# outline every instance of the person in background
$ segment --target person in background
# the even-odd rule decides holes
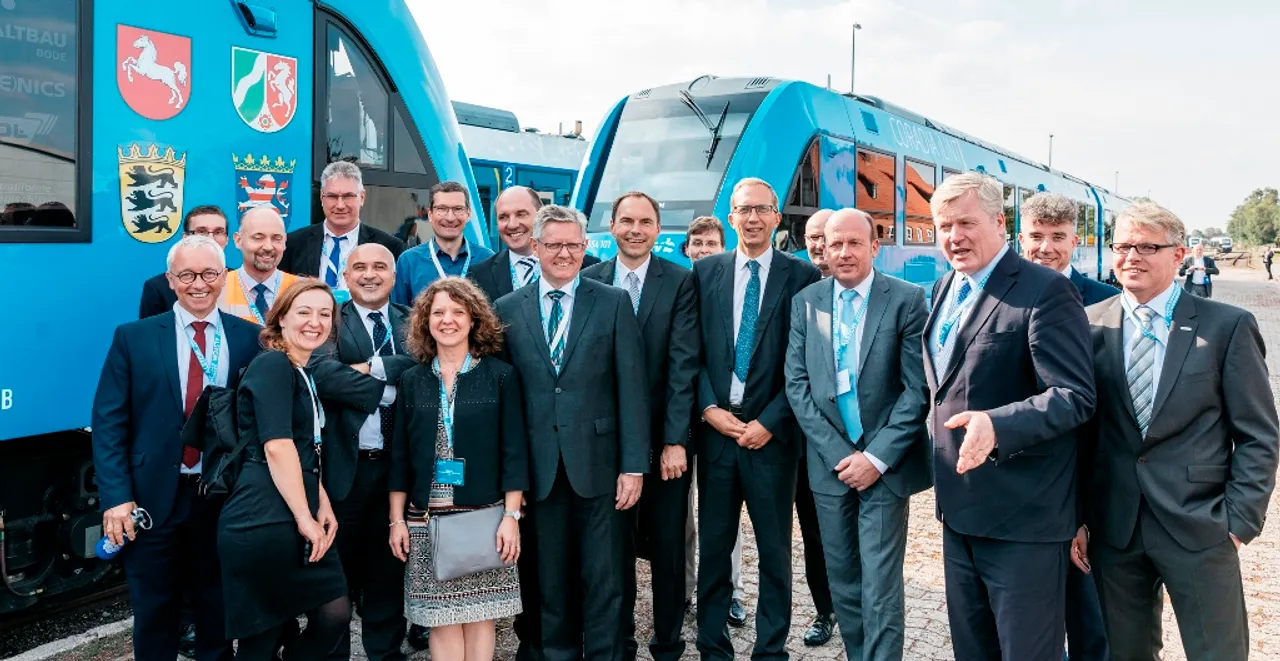
[[[166,259],[168,281],[177,298],[170,311],[119,326],[112,340],[95,394],[92,415],[94,466],[103,515],[104,534],[116,545],[131,540],[120,553],[128,584],[133,615],[133,652],[140,661],[173,661],[179,650],[181,596],[190,596],[195,624],[194,658],[198,661],[229,661],[232,657],[231,641],[225,637],[223,595],[215,533],[222,499],[203,497],[197,492],[204,461],[200,450],[183,446],[178,433],[207,385],[235,388],[241,372],[259,352],[258,326],[218,312],[215,301],[226,280],[223,246],[207,236],[189,235],[174,244]],[[138,535],[131,514],[140,507],[151,515],[152,527]]]
[[[725,251],[724,225],[720,220],[712,216],[700,216],[692,221],[686,231],[686,239],[681,246],[681,252],[693,262],[710,255]]]
[[[205,236],[211,239],[224,250],[229,240],[229,223],[223,211],[217,205],[201,205],[192,208],[186,215],[183,222],[183,236]],[[139,305],[139,320],[171,311],[178,298],[171,286],[166,272],[152,277],[144,282]]]
[[[1274,254],[1274,246],[1268,245],[1263,256],[1263,262],[1267,272],[1268,280],[1273,280],[1272,269]]]
[[[296,281],[297,277],[276,268],[284,256],[286,236],[284,221],[273,206],[264,206],[251,209],[242,216],[239,229],[233,236],[234,243],[242,255],[242,267],[228,274],[227,283],[219,297],[218,306],[221,311],[264,326],[269,309],[278,294]]]
[[[824,231],[825,225],[835,210],[822,209],[812,215],[806,222],[804,228],[804,240],[806,248],[805,255],[801,258],[807,258],[820,272],[824,278],[832,274],[824,257]]]
[[[411,305],[416,295],[437,279],[447,276],[467,277],[472,265],[495,255],[492,251],[482,245],[470,243],[464,236],[472,211],[467,189],[457,182],[445,181],[432,186],[429,193],[429,216],[434,238],[407,251],[397,259],[396,281],[391,300],[402,305]]]
[[[432,283],[416,300],[408,323],[407,350],[419,363],[405,371],[399,382],[393,438],[390,485],[390,548],[407,566],[404,579],[407,617],[413,624],[431,628],[430,657],[440,661],[491,661],[495,647],[495,620],[521,613],[521,585],[516,565],[521,551],[520,517],[523,493],[529,488],[528,443],[519,379],[512,366],[498,359],[503,330],[482,292],[467,279],[447,276]],[[431,540],[427,531],[427,519],[498,505],[505,509],[494,543],[507,566],[446,581],[438,581],[433,574]]]
[[[1213,258],[1204,255],[1204,243],[1199,243],[1193,249],[1193,254],[1186,257],[1178,271],[1179,278],[1185,276],[1184,289],[1194,295],[1204,298],[1212,298],[1212,281],[1211,276],[1220,274]]]
[[[226,606],[226,635],[238,641],[237,661],[266,661],[275,657],[281,631],[299,615],[307,614],[307,628],[284,648],[284,659],[320,659],[328,656],[350,624],[350,603],[340,557],[330,550],[337,533],[337,520],[321,478],[322,429],[327,423],[308,364],[312,353],[329,339],[337,306],[331,291],[323,282],[307,277],[282,292],[271,309],[260,340],[266,350],[250,363],[236,391],[238,427],[244,449],[244,462],[218,523],[218,544]]]

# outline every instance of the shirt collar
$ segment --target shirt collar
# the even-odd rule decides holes
[[[1009,250],[1009,244],[1006,242],[994,258],[984,267],[979,271],[968,277],[974,286],[977,286],[985,280],[994,270],[997,265],[1004,257]]]
[[[194,315],[184,308],[176,301],[173,307],[179,328],[187,328],[195,321],[200,321]],[[222,326],[222,319],[219,310],[215,307],[213,311],[203,320],[209,323],[217,330],[221,330]]]
[[[771,245],[764,253],[754,260],[760,264],[761,269],[767,271],[770,267],[774,254],[774,250]],[[747,262],[751,260],[742,250],[735,250],[735,270],[742,270],[746,269]]]
[[[382,307],[376,310],[372,310],[364,307],[357,303],[353,299],[352,303],[363,320],[367,321],[370,314],[374,312],[378,312],[382,314],[384,321],[389,321],[389,302],[384,304]]]
[[[875,270],[873,267],[866,278],[851,290],[854,290],[863,301],[868,301],[872,283],[875,277]],[[841,294],[848,289],[842,285],[836,278],[831,277],[834,289],[833,296],[833,301],[838,301]]]
[[[358,220],[351,230],[344,234],[340,235],[336,235],[331,232],[327,224],[322,224],[324,228],[324,237],[330,239],[337,238],[339,237],[352,240],[356,239],[361,226],[361,224]]]
[[[626,267],[619,258],[616,262],[615,281],[620,282],[624,282],[627,274],[633,272],[635,273],[642,284],[645,280],[648,269],[652,261],[652,254],[650,254],[640,266],[633,270]]]
[[[469,243],[464,235],[457,257],[451,256],[432,239],[431,245],[435,247],[437,256],[447,258],[451,260],[457,259],[469,254]]]
[[[237,270],[237,275],[246,290],[251,291],[259,284],[265,285],[266,289],[273,294],[277,294],[275,287],[281,279],[277,276],[279,272],[278,268],[274,274],[265,281],[260,283],[247,273],[243,266]]]
[[[1157,317],[1164,319],[1165,310],[1169,300],[1173,293],[1176,283],[1171,281],[1168,287],[1145,305],[1155,311]],[[1122,302],[1124,310],[1127,316],[1134,318],[1134,310],[1141,306],[1136,300],[1130,292],[1126,290],[1122,294]]]
[[[1070,263],[1060,272],[1069,279],[1073,277],[1074,269]]]
[[[545,277],[538,277],[539,296],[539,300],[546,298],[547,294],[552,291],[557,289],[565,293],[565,298],[571,299],[575,296],[579,281],[580,276],[575,276],[575,278],[562,287],[557,288],[553,287]]]

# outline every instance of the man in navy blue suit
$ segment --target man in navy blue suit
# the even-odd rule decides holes
[[[197,492],[202,466],[200,451],[182,445],[179,432],[207,384],[234,388],[240,374],[259,351],[258,325],[218,312],[216,304],[227,274],[222,246],[206,236],[185,236],[168,253],[166,278],[178,298],[171,311],[118,326],[101,374],[92,412],[94,462],[102,507],[104,532],[114,544],[130,539],[120,556],[127,575],[134,618],[133,641],[137,661],[173,661],[178,653],[180,596],[186,591],[195,603],[197,661],[220,661],[232,658],[231,643],[224,638],[225,625],[215,528],[221,502],[201,497]],[[153,527],[139,533],[130,517],[136,507],[150,513]]]

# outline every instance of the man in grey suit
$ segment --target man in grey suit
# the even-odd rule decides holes
[[[1122,295],[1088,308],[1099,399],[1093,434],[1085,435],[1080,453],[1087,533],[1078,536],[1071,551],[1076,565],[1094,567],[1113,660],[1153,660],[1162,607],[1158,589],[1167,587],[1188,659],[1245,659],[1249,655],[1248,632],[1238,549],[1259,536],[1275,481],[1279,427],[1265,360],[1265,348],[1254,316],[1245,310],[1188,294],[1173,280],[1184,255],[1185,227],[1175,215],[1151,202],[1129,206],[1116,221],[1113,264],[1124,290]]]
[[[836,616],[849,660],[902,660],[905,626],[903,575],[909,496],[931,486],[924,421],[928,410],[928,388],[923,368],[921,336],[927,316],[923,289],[875,271],[871,264],[880,246],[873,236],[874,220],[862,210],[846,209],[835,212],[825,226],[825,257],[833,277],[808,286],[794,297],[785,371],[787,397],[807,439],[808,475],[816,507]]]
[[[546,661],[614,661],[622,655],[623,546],[628,518],[621,513],[637,503],[650,462],[650,404],[645,372],[644,342],[627,291],[579,275],[586,246],[584,215],[570,208],[547,204],[538,211],[532,232],[542,277],[497,301],[496,310],[506,329],[504,357],[520,373],[531,449],[533,519],[538,548],[538,574],[541,587],[542,652]]]

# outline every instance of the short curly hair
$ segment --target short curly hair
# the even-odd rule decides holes
[[[426,364],[438,354],[437,342],[430,332],[430,319],[433,303],[437,294],[443,292],[466,309],[473,322],[468,337],[471,353],[477,357],[495,354],[502,349],[503,328],[485,294],[468,279],[451,276],[436,280],[415,298],[406,337],[408,351],[418,362]]]
[[[332,307],[332,321],[329,338],[336,343],[338,338],[338,327],[337,320],[339,309],[331,289],[325,282],[309,277],[301,277],[280,293],[270,308],[266,318],[266,325],[260,333],[260,343],[263,348],[277,350],[287,353],[289,348],[288,343],[283,336],[282,319],[290,311],[298,297],[309,291],[322,290],[329,295]]]

